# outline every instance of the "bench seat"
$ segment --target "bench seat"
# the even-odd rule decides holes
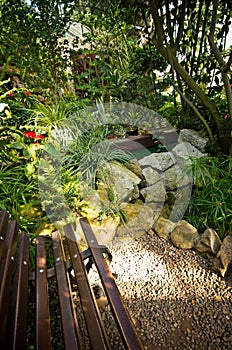
[[[29,253],[31,243],[27,233],[18,233],[18,226],[15,220],[10,220],[7,211],[3,209],[0,213],[0,349],[27,349],[30,343],[36,349],[46,350],[54,348],[54,337],[52,324],[54,308],[54,302],[49,285],[51,278],[55,280],[56,293],[58,298],[56,315],[60,316],[62,348],[70,350],[81,349],[113,349],[107,330],[108,325],[104,322],[99,305],[88,275],[89,263],[94,264],[99,276],[113,321],[116,325],[122,346],[126,349],[144,349],[135,327],[122,299],[104,254],[104,248],[98,244],[87,218],[80,219],[80,223],[83,230],[88,247],[87,254],[80,251],[79,247],[74,238],[74,228],[72,224],[67,225],[64,229],[65,234],[63,238],[58,230],[53,232],[51,237],[54,266],[51,270],[47,268],[47,257],[46,236],[37,236],[35,244],[35,260],[33,264],[35,268],[33,274],[28,270],[32,262]],[[87,265],[84,260],[87,256],[89,260]]]

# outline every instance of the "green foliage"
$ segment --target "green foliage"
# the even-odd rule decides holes
[[[5,107],[3,108],[0,107],[0,126],[14,127],[15,129],[19,129],[25,125],[26,125],[31,117],[31,112],[30,110],[34,104],[39,102],[38,100],[38,96],[29,91],[28,89],[22,88],[16,89],[8,90],[0,96],[0,101],[5,104]],[[7,89],[7,86],[3,83],[3,89]]]
[[[167,64],[163,58],[154,47],[146,45],[142,47],[135,47],[135,48],[130,58],[128,69],[129,71],[128,78],[126,82],[126,88],[124,93],[123,98],[126,101],[135,103],[140,104],[158,111],[165,101],[165,99],[161,93],[169,86],[170,82],[166,75],[165,71],[167,67]],[[163,78],[158,78],[160,74]]]
[[[51,130],[58,126],[60,124],[65,121],[65,119],[69,117],[76,111],[84,107],[85,103],[82,101],[67,101],[61,98],[60,100],[47,103],[48,104],[40,103],[35,103],[32,108],[30,112],[31,112],[30,117],[28,124],[38,129],[43,129],[50,134]]]
[[[41,220],[42,212],[40,206],[40,202],[37,182],[34,178],[28,179],[25,175],[25,169],[24,165],[10,166],[2,165],[0,169],[0,209],[6,209],[18,223],[21,230],[25,230],[31,233],[36,223]]]
[[[107,162],[115,160],[122,162],[128,161],[131,157],[130,153],[124,151],[117,148],[111,148],[111,143],[107,139],[107,135],[112,132],[111,126],[105,125],[100,127],[96,127],[83,133],[70,145],[69,145],[67,153],[63,156],[62,161],[62,165],[67,169],[73,168],[72,174],[81,173],[85,181],[94,188],[95,186],[96,174]]]
[[[167,101],[159,108],[159,112],[162,117],[168,120],[168,121],[174,128],[178,129],[182,127],[183,127],[183,121],[180,116],[181,114],[181,104],[179,103],[175,103],[168,98],[167,97]]]
[[[6,73],[9,65],[11,69],[16,67],[18,77],[28,84],[26,85],[32,87],[38,86],[42,89],[49,88],[59,94],[60,88],[66,86],[67,78],[67,74],[65,70],[67,58],[63,53],[63,45],[59,41],[63,36],[69,24],[73,9],[69,1],[56,1],[50,0],[45,2],[39,0],[31,1],[30,5],[24,1],[13,0],[9,1],[8,0],[0,4],[0,36],[1,40],[0,61],[0,67],[2,66]]]
[[[230,157],[221,159],[216,157],[206,157],[192,160],[192,167],[194,183],[193,193],[190,202],[186,218],[191,223],[201,232],[208,227],[215,229],[219,234],[222,239],[227,235],[231,235],[232,219],[232,180],[231,176],[232,172],[232,158]]]

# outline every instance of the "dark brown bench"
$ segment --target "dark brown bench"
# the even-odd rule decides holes
[[[54,337],[53,333],[52,322],[59,318],[60,322],[62,348],[70,350],[81,349],[113,349],[107,330],[108,324],[102,319],[102,311],[98,305],[96,297],[89,279],[87,269],[78,245],[74,240],[72,224],[65,226],[65,238],[57,231],[53,233],[51,239],[54,258],[54,268],[47,270],[46,258],[47,250],[45,244],[46,239],[43,235],[36,238],[36,244],[35,270],[34,274],[29,272],[29,265],[31,261],[29,252],[30,244],[28,233],[19,233],[16,221],[10,221],[8,213],[4,210],[0,212],[0,349],[28,349],[28,338],[33,338],[34,348],[44,350],[53,348]],[[88,252],[98,272],[105,295],[108,300],[108,308],[119,334],[120,340],[125,349],[143,349],[130,316],[122,300],[114,278],[110,270],[102,250],[98,244],[87,219],[83,218],[80,223],[84,233],[88,247]],[[55,278],[57,298],[57,314],[53,315],[51,309],[54,296],[50,294],[50,279]],[[74,299],[73,294],[79,295]],[[70,270],[72,270],[72,276],[70,276]]]

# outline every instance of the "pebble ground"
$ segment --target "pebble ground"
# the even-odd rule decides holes
[[[114,258],[110,266],[111,270],[117,275],[116,282],[136,326],[139,334],[147,350],[232,350],[232,288],[230,284],[212,270],[209,261],[199,256],[193,250],[182,250],[175,247],[170,243],[154,235],[145,235],[136,241],[126,240],[122,242],[116,239],[112,242],[110,249]],[[102,307],[103,316],[109,324],[109,333],[114,331],[110,326],[110,319],[107,315],[107,310]],[[114,350],[124,348],[117,341],[117,335],[112,347]]]

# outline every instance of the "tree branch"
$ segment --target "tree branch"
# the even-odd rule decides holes
[[[232,50],[231,50],[227,63],[225,64],[224,71],[226,74],[228,72],[232,63]]]
[[[154,41],[156,46],[158,50],[163,50],[164,48],[165,37],[163,28],[161,22],[158,12],[158,8],[155,0],[149,0],[150,7],[152,16],[154,22],[155,30],[155,34]]]
[[[212,20],[210,28],[210,33],[208,38],[210,46],[218,63],[219,63],[219,67],[221,74],[222,80],[224,84],[226,96],[227,97],[228,107],[231,123],[232,126],[232,92],[231,92],[229,76],[228,77],[227,72],[229,69],[230,65],[232,61],[232,52],[230,55],[229,60],[225,63],[222,56],[220,51],[214,41],[215,30],[217,17],[218,4],[218,0],[213,0],[213,9]]]
[[[167,28],[170,40],[170,44],[172,48],[174,44],[173,32],[173,28],[171,24],[171,17],[169,7],[169,1],[167,0],[165,0],[166,15],[167,19]]]
[[[196,58],[196,50],[198,41],[200,25],[200,22],[202,18],[202,7],[203,3],[201,2],[200,2],[197,16],[196,31],[194,38],[194,42],[192,52],[192,56],[190,68],[190,72],[191,76],[193,74],[195,58]]]
[[[177,35],[175,43],[175,54],[179,48],[180,39],[181,39],[184,28],[185,16],[186,4],[186,0],[183,0],[182,4],[181,5],[181,9],[179,14],[179,18],[178,29]]]
[[[175,74],[173,60],[172,54],[168,53],[169,57],[169,60],[171,64],[172,74],[172,84],[173,88],[177,91],[184,101],[185,100],[188,104],[193,110],[201,121],[205,127],[209,135],[209,138],[211,142],[214,140],[213,135],[212,133],[209,125],[203,116],[199,111],[197,108],[183,93],[175,84],[174,80]]]
[[[204,125],[209,135],[209,138],[211,142],[215,139],[214,138],[208,123],[207,122],[203,116],[196,107],[181,91],[173,82],[172,84],[174,88],[180,95],[188,104],[193,110]]]

